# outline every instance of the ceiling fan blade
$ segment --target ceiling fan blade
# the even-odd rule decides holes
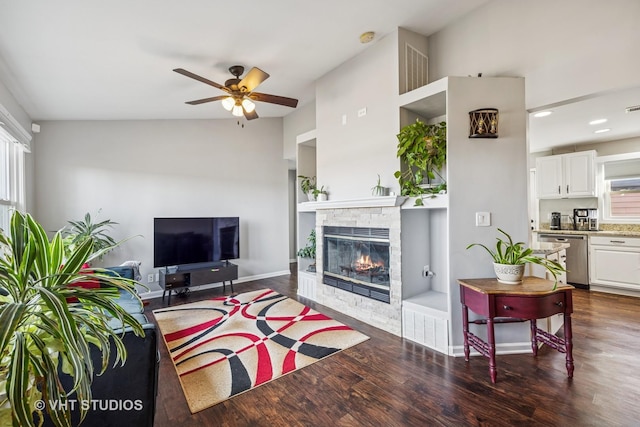
[[[220,100],[224,99],[228,97],[228,95],[221,95],[219,96],[207,98],[191,101],[185,102],[186,104],[193,105],[197,105],[201,104]]]
[[[248,112],[243,108],[244,115],[247,120],[251,120],[256,119],[259,117],[255,110],[251,111],[253,112]]]
[[[256,87],[268,78],[269,78],[269,74],[256,67],[253,67],[242,80],[238,83],[238,87],[244,92],[249,92],[253,91]]]
[[[226,88],[226,87],[200,76],[190,72],[181,68],[178,68],[173,70],[173,71],[201,82],[217,88],[223,90],[226,92],[230,91]]]
[[[298,100],[296,99],[285,97],[267,94],[262,93],[252,92],[249,97],[253,100],[257,101],[270,103],[282,105],[294,108],[297,106]]]

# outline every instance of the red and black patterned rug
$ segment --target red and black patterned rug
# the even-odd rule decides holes
[[[234,396],[313,363],[323,358],[367,340],[367,336],[335,320],[270,289],[256,291],[155,310],[155,316],[179,377],[190,411],[195,413]]]

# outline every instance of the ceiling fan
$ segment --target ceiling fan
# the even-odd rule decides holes
[[[235,77],[226,81],[224,86],[200,76],[181,68],[176,68],[173,71],[204,83],[217,88],[225,92],[227,94],[218,96],[191,101],[186,102],[187,104],[194,105],[221,100],[224,108],[232,112],[233,115],[239,117],[243,115],[248,120],[252,120],[258,118],[253,101],[258,101],[287,106],[295,108],[299,100],[295,99],[262,93],[254,92],[254,89],[269,77],[269,74],[254,66],[241,80],[240,77],[244,71],[244,67],[239,65],[234,65],[229,68],[230,73]]]

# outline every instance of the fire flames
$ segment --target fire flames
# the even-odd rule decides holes
[[[359,273],[364,272],[377,271],[384,267],[384,263],[381,261],[374,262],[369,255],[361,255],[354,263],[355,270]]]

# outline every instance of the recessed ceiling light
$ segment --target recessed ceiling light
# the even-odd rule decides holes
[[[601,124],[607,122],[607,119],[605,118],[601,119],[594,120],[589,122],[589,125],[596,125]]]
[[[603,133],[608,132],[612,129],[608,128],[603,128],[605,129],[600,129],[595,131],[594,133]]]
[[[548,116],[552,114],[552,111],[540,111],[542,112],[534,113],[534,117],[539,118]]]

